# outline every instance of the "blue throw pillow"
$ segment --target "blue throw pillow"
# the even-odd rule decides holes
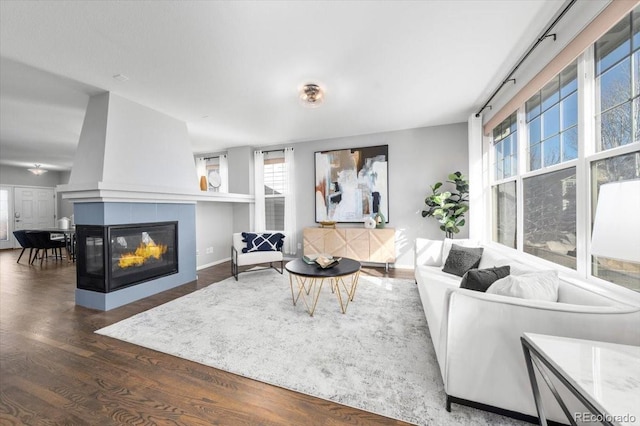
[[[260,251],[280,251],[283,245],[283,239],[286,237],[281,233],[250,233],[242,232],[243,242],[246,242],[246,248],[243,248],[241,252],[246,253]]]

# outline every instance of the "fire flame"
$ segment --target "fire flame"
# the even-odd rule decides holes
[[[158,245],[152,241],[146,245],[143,241],[134,252],[125,253],[121,255],[118,264],[120,268],[126,268],[134,266],[142,266],[149,258],[160,259],[160,257],[167,252],[167,245],[160,244]]]

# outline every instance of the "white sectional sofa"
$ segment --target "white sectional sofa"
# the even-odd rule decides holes
[[[416,256],[415,276],[447,395],[446,407],[450,412],[452,402],[471,406],[530,421],[537,415],[520,340],[523,333],[528,332],[635,345],[640,345],[640,306],[631,306],[560,279],[557,302],[524,299],[487,293],[460,288],[461,277],[442,272],[444,260],[442,256],[444,242],[417,238],[415,250]],[[536,268],[508,258],[489,247],[485,247],[478,269],[509,265],[513,276]],[[549,395],[544,395],[549,418],[567,424],[567,419]],[[468,241],[453,240],[454,243],[470,245]]]

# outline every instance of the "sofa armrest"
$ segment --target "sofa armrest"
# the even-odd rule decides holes
[[[616,306],[591,306],[527,300],[488,294],[461,289],[450,290],[446,293],[440,332],[440,343],[443,353],[445,366],[441,366],[447,394],[461,398],[516,411],[531,415],[537,415],[532,395],[520,340],[522,333],[527,332],[635,345],[640,345],[640,310],[636,307],[622,305]],[[563,419],[562,413],[552,416],[559,420]]]

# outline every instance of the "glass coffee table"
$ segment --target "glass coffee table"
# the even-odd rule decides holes
[[[347,258],[342,258],[335,266],[324,269],[315,264],[309,264],[299,258],[289,262],[285,265],[285,269],[289,272],[289,276],[293,305],[295,306],[301,296],[310,316],[313,316],[319,299],[321,290],[326,279],[330,282],[332,292],[336,293],[342,313],[346,313],[349,302],[353,300],[357,287],[361,266],[360,262]],[[294,279],[296,283],[294,287]]]

